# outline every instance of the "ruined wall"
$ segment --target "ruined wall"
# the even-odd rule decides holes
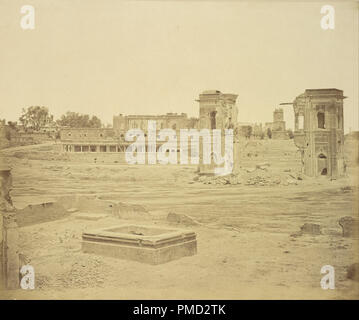
[[[224,94],[217,90],[208,90],[200,94],[197,102],[199,102],[199,112],[200,116],[199,123],[199,128],[216,129],[223,129],[236,126],[238,114],[238,109],[236,105],[236,100],[239,95],[231,94]]]
[[[17,289],[19,286],[19,271],[20,267],[18,241],[18,226],[17,228],[15,209],[11,201],[10,192],[12,185],[12,179],[10,167],[0,163],[0,225],[1,229],[0,236],[1,253],[0,257],[1,263],[1,287],[9,289]]]
[[[115,132],[113,129],[105,128],[67,128],[60,131],[60,137],[62,141],[81,141],[85,142],[109,140],[114,140],[115,136]]]
[[[148,128],[148,121],[156,121],[156,127],[158,130],[163,129],[175,129],[195,128],[196,120],[187,117],[187,114],[183,113],[179,114],[175,113],[168,113],[164,115],[129,115],[125,116],[123,115],[113,116],[113,126],[114,130],[123,132],[128,130],[137,128],[147,132]]]

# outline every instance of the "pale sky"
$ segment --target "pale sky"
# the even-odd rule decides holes
[[[0,118],[17,121],[23,107],[34,105],[45,105],[57,119],[68,110],[99,116],[104,123],[112,123],[112,116],[116,114],[162,114],[168,112],[186,112],[190,116],[198,116],[198,104],[194,101],[203,90],[216,89],[226,93],[238,94],[239,122],[271,122],[273,110],[282,102],[291,102],[307,88],[337,88],[345,91],[344,110],[345,130],[358,130],[358,3],[349,1],[336,2],[212,1],[144,1],[80,0],[0,0]],[[20,7],[25,4],[35,6],[35,30],[23,30],[20,26]],[[320,24],[322,16],[320,9],[326,3],[335,7],[335,30],[322,30]],[[287,127],[293,127],[292,110],[290,106],[285,108]]]

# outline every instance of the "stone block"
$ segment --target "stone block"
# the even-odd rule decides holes
[[[321,234],[320,225],[311,223],[305,223],[301,228],[301,233],[306,234],[317,235]]]
[[[84,232],[82,236],[82,248],[83,252],[119,258],[122,259],[131,260],[154,265],[165,263],[186,256],[191,256],[197,254],[197,245],[196,234],[191,231],[153,226],[131,225],[121,225],[107,228]]]
[[[76,214],[75,217],[77,219],[85,220],[89,220],[96,221],[107,217],[107,215],[106,214],[102,214],[86,213],[78,213],[80,214]]]

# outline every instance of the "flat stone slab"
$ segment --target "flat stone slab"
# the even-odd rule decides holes
[[[86,253],[90,253],[114,257],[122,259],[131,260],[154,265],[165,263],[186,256],[191,256],[197,254],[197,242],[195,232],[181,229],[170,228],[166,228],[155,226],[149,226],[125,224],[91,231],[87,231],[82,234],[82,251]]]
[[[76,214],[75,217],[76,219],[89,220],[95,221],[99,220],[103,218],[105,218],[108,216],[105,214],[101,214],[83,213],[78,213],[80,214]]]

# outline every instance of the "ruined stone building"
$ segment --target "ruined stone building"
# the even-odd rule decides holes
[[[175,113],[168,113],[165,115],[123,115],[121,114],[113,117],[113,128],[63,128],[60,133],[60,137],[62,145],[62,151],[65,152],[124,152],[126,149],[132,142],[125,141],[126,132],[131,129],[141,129],[146,136],[148,121],[155,121],[157,131],[164,129],[171,129],[176,131],[176,135],[179,136],[179,130],[184,129],[197,128],[198,118],[188,118],[187,114],[183,113],[179,114]],[[157,148],[161,145],[158,143]]]
[[[237,123],[238,109],[236,105],[236,100],[239,95],[233,94],[224,94],[217,90],[208,90],[199,95],[199,99],[195,101],[199,102],[199,128],[218,129],[234,128]]]
[[[137,152],[153,152],[153,142],[147,134],[149,121],[156,121],[156,142],[155,147],[157,152],[163,143],[159,136],[160,129],[169,129],[174,130],[174,135],[171,142],[166,145],[171,151],[182,153],[186,148],[186,154],[191,159],[199,157],[201,163],[203,144],[203,139],[199,139],[201,140],[198,152],[193,148],[189,148],[192,140],[183,144],[180,133],[180,129],[221,129],[221,134],[224,134],[224,129],[233,129],[234,132],[237,127],[237,119],[238,111],[236,103],[237,94],[224,94],[217,90],[211,90],[200,93],[198,101],[199,105],[199,118],[188,118],[186,113],[168,113],[164,115],[117,115],[113,117],[113,128],[65,128],[60,131],[61,145],[62,152],[78,153],[116,153],[126,151],[129,145],[134,142],[125,141],[126,132],[131,129],[140,129],[144,132],[146,141],[144,146],[140,148]],[[223,156],[225,144],[223,139],[221,146]],[[210,169],[213,174],[213,166]],[[207,170],[203,166],[202,170]],[[213,137],[211,137],[211,144]]]
[[[224,149],[225,145],[223,136],[225,129],[232,129],[235,136],[237,135],[237,122],[238,110],[236,102],[238,95],[234,94],[224,94],[217,90],[207,90],[200,94],[198,99],[195,101],[199,102],[199,129],[221,129],[222,136],[221,147],[222,156],[224,153]],[[198,169],[200,174],[213,174],[215,165],[213,160],[210,164],[203,164],[203,147],[200,145],[200,163]],[[238,149],[235,142],[234,145],[234,159],[237,159],[237,155]],[[237,138],[233,138],[234,142]]]
[[[344,156],[343,152],[344,146],[343,103],[345,97],[342,90],[334,89],[308,89],[296,98],[293,103],[295,118],[294,142],[301,152],[304,173],[309,176],[318,176],[323,175],[335,178],[343,175],[345,171]]]
[[[265,125],[265,130],[270,129],[272,134],[272,139],[281,140],[285,139],[289,139],[289,137],[286,131],[286,124],[284,120],[284,116],[283,109],[281,108],[276,108],[273,113],[273,122],[267,122]]]
[[[124,146],[119,142],[124,141],[124,137],[117,136],[115,132],[112,128],[66,128],[61,130],[60,135],[62,146],[62,151],[67,152],[117,152],[124,151]]]
[[[156,122],[156,126],[158,130],[163,129],[173,129],[173,130],[189,128],[196,128],[198,120],[197,118],[188,118],[187,113],[176,114],[178,113],[168,113],[164,115],[123,115],[121,114],[113,117],[113,129],[119,132],[122,131],[122,132],[126,131],[130,129],[138,128],[144,131],[147,131],[147,125],[150,120]]]

